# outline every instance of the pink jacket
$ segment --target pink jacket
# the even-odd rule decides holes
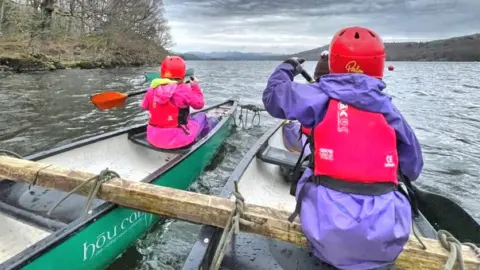
[[[142,109],[149,110],[154,98],[160,103],[165,102],[171,99],[172,103],[179,108],[191,107],[198,110],[204,108],[204,97],[201,89],[197,83],[193,82],[190,84],[181,83],[183,84],[169,84],[161,85],[155,88],[149,88],[141,105]],[[148,142],[156,147],[164,149],[177,149],[188,145],[194,142],[200,130],[200,125],[189,117],[187,127],[189,134],[187,135],[182,128],[161,128],[148,125],[147,128],[147,138]]]

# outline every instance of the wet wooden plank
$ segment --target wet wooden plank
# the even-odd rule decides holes
[[[98,198],[131,208],[149,212],[172,218],[224,228],[234,204],[232,200],[148,184],[115,178],[102,185],[98,194]],[[95,175],[90,173],[72,170],[52,165],[22,160],[4,156],[0,156],[0,179],[7,179],[35,184],[39,186],[56,189],[69,192]],[[244,209],[245,213],[244,218],[255,223],[251,226],[241,226],[242,231],[260,235],[305,246],[307,242],[302,232],[298,220],[292,223],[286,221],[289,213],[271,208],[246,204]],[[437,241],[423,238],[422,240],[427,247],[424,251],[418,242],[412,238],[408,243],[397,261],[397,266],[403,269],[441,269],[447,259],[448,253]],[[463,246],[463,256],[466,263],[467,269],[474,269],[480,262],[470,248]],[[79,190],[79,194],[86,194],[91,187],[87,186]]]

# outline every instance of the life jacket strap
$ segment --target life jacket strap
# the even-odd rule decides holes
[[[397,190],[397,185],[393,183],[385,181],[386,182],[372,183],[360,183],[352,181],[348,181],[336,179],[325,175],[315,176],[311,180],[318,185],[321,185],[330,189],[335,190],[341,192],[360,195],[375,196],[383,195],[393,191]]]
[[[293,170],[293,172],[291,175],[292,180],[293,180],[290,187],[290,195],[295,196],[296,192],[296,187],[298,183],[301,176],[301,171],[302,165],[306,160],[311,158],[311,154],[307,155],[308,156],[303,157],[305,150],[306,146],[310,143],[308,138],[307,140],[303,146],[301,152]],[[300,137],[301,139],[301,134]],[[310,163],[309,166],[311,165]]]
[[[299,193],[294,212],[288,217],[288,221],[292,223],[295,219],[300,213],[301,209],[302,201],[305,195],[305,187],[306,183],[304,184],[300,190]]]
[[[190,133],[187,126],[185,125],[179,125],[179,128],[183,130],[186,135],[190,135]]]
[[[185,108],[179,109],[178,123],[180,127],[182,125],[187,125],[188,121],[188,117],[190,113],[189,107]]]
[[[317,176],[311,175],[306,183],[302,187],[298,195],[294,212],[288,218],[289,222],[293,222],[293,221],[299,214],[301,210],[301,205],[305,195],[305,186],[308,182],[312,182],[317,185],[321,185],[333,190],[341,192],[353,194],[364,195],[376,196],[386,194],[393,191],[397,190],[397,186],[392,183],[377,183],[373,184],[353,183],[348,182],[334,179],[330,177],[326,176]]]
[[[414,217],[418,217],[420,214],[418,206],[418,200],[416,197],[415,193],[413,192],[412,185],[411,181],[399,171],[399,182],[404,184],[406,188],[406,192],[403,188],[399,188],[399,192],[401,193],[406,197],[410,204],[412,209],[412,213]]]

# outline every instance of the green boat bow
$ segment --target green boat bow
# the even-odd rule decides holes
[[[150,83],[155,79],[157,79],[161,78],[159,72],[144,72],[145,80]],[[194,76],[194,69],[192,68],[188,68],[186,72],[186,80],[190,80],[189,79],[190,76]]]

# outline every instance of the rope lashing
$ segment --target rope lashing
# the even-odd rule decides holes
[[[253,127],[261,125],[260,112],[265,111],[266,111],[265,108],[259,106],[254,104],[245,104],[243,105],[239,105],[240,109],[240,114],[238,118],[239,122],[240,122],[243,129],[247,129],[247,128],[248,116],[249,111],[251,111],[254,113],[253,117],[251,121],[251,127],[249,129]],[[238,126],[236,122],[236,114],[234,117],[234,121],[235,126]],[[244,110],[245,112],[245,119],[244,116]]]
[[[0,157],[1,155],[13,157],[20,159],[25,159],[21,155],[15,152],[8,150],[4,149],[0,149]],[[32,185],[33,187],[36,183],[38,176],[38,175],[40,172],[42,170],[52,165],[49,165],[37,171],[35,178],[33,182],[33,183],[28,185],[28,190],[31,191]],[[0,181],[2,180],[4,179],[0,179]]]
[[[9,150],[4,149],[0,149],[0,155],[2,155],[14,157],[21,159],[23,159],[23,157],[17,153]]]
[[[443,270],[452,270],[456,261],[458,264],[458,269],[461,270],[467,269],[465,267],[465,263],[463,259],[462,250],[462,243],[457,239],[449,232],[445,230],[439,230],[437,233],[439,242],[449,253],[448,259],[443,268]],[[463,245],[469,246],[473,250],[476,255],[476,257],[480,259],[480,249],[472,243],[463,243]],[[477,266],[477,270],[480,270],[480,265]]]
[[[99,174],[89,179],[76,187],[68,193],[61,199],[48,211],[47,215],[50,216],[54,209],[59,205],[66,199],[71,195],[84,186],[93,181],[94,183],[91,188],[87,196],[87,201],[84,206],[83,212],[83,216],[85,216],[89,213],[90,207],[93,201],[96,196],[101,185],[106,182],[114,178],[120,178],[119,174],[106,168],[106,169],[102,170]]]
[[[232,238],[233,234],[240,232],[240,224],[248,226],[252,226],[255,224],[253,222],[243,219],[242,217],[244,214],[244,197],[240,193],[238,189],[238,183],[239,182],[235,181],[235,190],[232,192],[236,199],[234,208],[231,213],[228,219],[219,242],[212,261],[211,265],[210,270],[218,270],[225,254],[226,249]]]
[[[265,108],[260,107],[260,106],[253,104],[247,104],[243,105],[238,105],[242,108],[253,112],[257,112],[266,111]]]

